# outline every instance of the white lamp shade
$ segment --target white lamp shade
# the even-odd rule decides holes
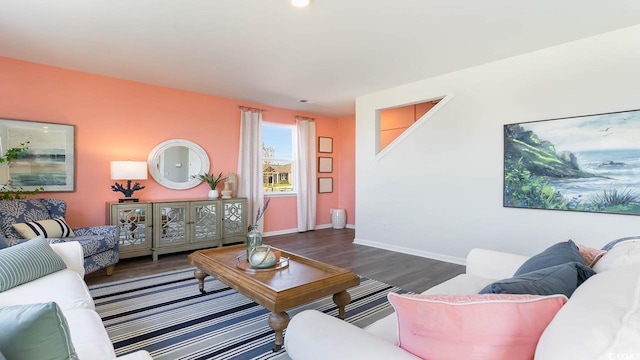
[[[147,162],[143,161],[111,161],[110,171],[112,180],[143,180],[147,179]]]
[[[299,7],[305,7],[309,5],[310,1],[311,0],[291,0],[291,2],[294,6]]]

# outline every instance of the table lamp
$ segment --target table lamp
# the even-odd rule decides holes
[[[144,161],[111,161],[110,171],[111,175],[111,180],[127,180],[127,187],[125,188],[120,184],[116,182],[111,188],[114,192],[122,192],[125,196],[125,198],[120,198],[118,202],[138,202],[139,198],[132,198],[133,193],[138,190],[144,189],[145,187],[136,182],[132,188],[131,185],[132,180],[147,180],[147,163]]]

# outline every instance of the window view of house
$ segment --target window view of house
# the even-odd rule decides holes
[[[270,123],[263,123],[262,129],[263,147],[263,184],[265,193],[290,193],[294,191],[293,184],[293,175],[294,163],[293,152],[295,140],[293,126]]]

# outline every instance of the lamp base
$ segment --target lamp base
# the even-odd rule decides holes
[[[125,198],[119,200],[119,202],[125,202],[127,201],[138,202],[138,199],[133,200],[133,199],[132,196],[134,192],[145,188],[144,186],[140,186],[140,184],[139,183],[135,183],[133,187],[131,187],[131,180],[127,180],[127,188],[125,188],[120,184],[116,182],[115,184],[111,186],[112,191],[117,192],[122,192],[125,196]]]
[[[137,198],[120,198],[119,201],[119,203],[130,202],[135,202],[135,203],[139,202],[139,199]]]

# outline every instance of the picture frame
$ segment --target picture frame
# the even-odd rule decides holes
[[[503,207],[518,208],[640,215],[640,157],[640,110],[624,111],[518,123],[503,125],[504,150]]]
[[[1,118],[0,123],[0,154],[4,155],[8,149],[17,147],[28,142],[28,150],[9,166],[3,165],[0,169],[0,183],[5,184],[10,180],[13,186],[20,187],[27,191],[32,191],[41,187],[45,192],[70,192],[75,191],[75,125]]]
[[[322,178],[318,178],[318,193],[332,193],[333,191],[333,178],[331,177],[320,177]]]
[[[333,158],[331,157],[319,157],[318,160],[318,172],[321,173],[332,173],[333,171]]]
[[[318,140],[318,152],[321,153],[332,153],[333,151],[333,138],[329,137],[319,137]]]

